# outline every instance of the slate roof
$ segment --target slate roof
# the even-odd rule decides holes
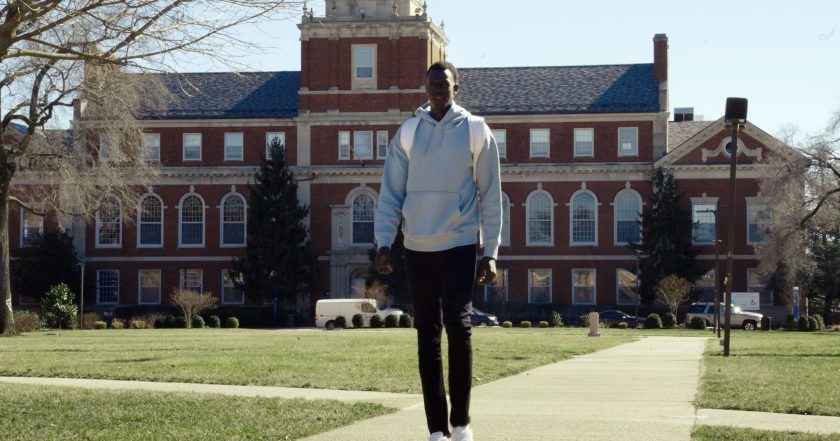
[[[668,143],[670,150],[682,144],[716,121],[684,121],[682,122],[669,122],[668,133]]]
[[[10,122],[10,125],[22,135],[26,135],[28,132],[28,127],[25,125],[18,123],[14,122]]]
[[[457,102],[471,111],[481,115],[506,114],[554,114],[652,112],[659,111],[657,83],[653,80],[653,64],[537,67],[473,68],[459,69],[460,87]]]
[[[460,91],[456,102],[480,115],[553,114],[659,112],[657,84],[653,81],[653,64],[540,67],[468,68],[459,69]],[[220,119],[243,118],[292,118],[298,115],[298,96],[300,85],[300,72],[263,72],[231,73],[212,73],[161,74],[165,85],[179,99],[161,112],[141,112],[140,117],[144,119]]]

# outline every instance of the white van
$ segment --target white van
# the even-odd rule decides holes
[[[340,315],[344,317],[347,322],[347,326],[352,326],[351,322],[354,315],[359,314],[363,317],[365,324],[369,324],[370,318],[375,314],[379,315],[383,320],[388,315],[393,314],[400,315],[403,311],[392,309],[383,312],[377,308],[377,303],[375,299],[325,299],[316,301],[315,316],[315,322],[317,327],[324,327],[331,330],[335,326],[334,319]]]

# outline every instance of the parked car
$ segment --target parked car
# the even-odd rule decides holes
[[[732,327],[740,327],[745,330],[753,330],[761,328],[763,314],[744,311],[738,307],[733,305],[731,307],[731,318],[730,322]],[[694,303],[689,306],[685,319],[687,325],[690,324],[691,319],[696,316],[701,317],[706,321],[707,326],[711,326],[714,322],[714,303]],[[720,304],[720,318],[722,324],[724,321],[725,305]]]
[[[473,326],[477,326],[481,327],[488,326],[498,326],[499,324],[498,318],[494,315],[487,314],[473,307],[473,310],[471,316],[471,322]]]
[[[618,326],[618,323],[625,322],[629,328],[635,328],[643,325],[645,319],[641,317],[633,316],[617,310],[607,310],[599,313],[599,318],[601,322],[605,323],[607,327],[614,327]]]

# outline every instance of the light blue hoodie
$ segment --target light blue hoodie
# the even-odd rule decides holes
[[[401,144],[401,133],[405,126],[401,127],[391,142],[385,164],[374,228],[377,245],[391,247],[401,220],[406,249],[428,252],[444,250],[459,246],[474,244],[479,240],[479,229],[485,256],[497,258],[501,238],[502,220],[500,170],[497,144],[488,127],[484,123],[484,138],[481,149],[474,160],[470,141],[469,112],[454,103],[440,122],[431,117],[429,103],[418,109],[417,115],[420,119],[410,150]]]

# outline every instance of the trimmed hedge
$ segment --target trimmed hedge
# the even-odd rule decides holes
[[[372,328],[381,328],[383,325],[383,321],[381,317],[377,314],[373,314],[375,315],[372,315],[369,321],[369,326]]]
[[[347,320],[343,315],[339,315],[334,319],[334,324],[336,328],[346,328],[347,326]]]
[[[662,320],[657,313],[652,313],[647,316],[645,323],[645,327],[649,329],[661,329],[663,326]]]
[[[356,314],[352,317],[351,321],[354,328],[360,328],[364,327],[364,320],[361,314]]]
[[[405,314],[400,315],[399,322],[399,326],[402,328],[411,328],[413,325],[413,321],[412,317],[408,314],[403,313]]]
[[[240,323],[237,317],[232,317],[227,318],[224,323],[224,328],[228,328],[232,329],[239,328],[240,324]]]

